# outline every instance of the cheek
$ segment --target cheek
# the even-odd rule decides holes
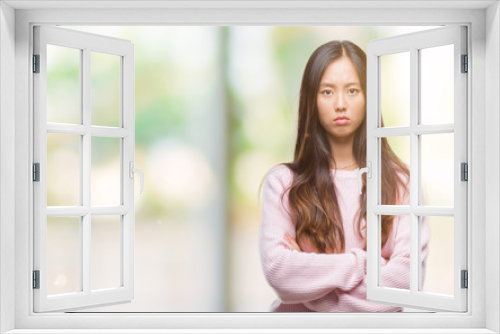
[[[327,119],[324,114],[319,113],[318,117],[319,123],[323,129],[326,129],[328,127],[328,123]]]
[[[364,99],[360,99],[355,105],[355,112],[357,116],[357,117],[361,122],[365,117],[365,103]]]
[[[325,107],[323,103],[319,102],[318,103],[317,105],[318,109],[318,116],[321,123],[324,124],[331,115],[330,116],[330,111]]]

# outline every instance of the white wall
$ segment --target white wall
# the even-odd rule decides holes
[[[15,89],[14,80],[15,58],[15,11],[8,5],[0,3],[0,90],[0,270],[1,274],[0,279],[0,333],[14,328],[14,276],[14,240],[11,236],[14,232],[14,224],[5,222],[13,222],[15,218],[14,213],[15,209],[14,200],[15,196],[14,169],[15,158],[14,151],[14,130],[15,124],[14,101]]]
[[[487,250],[497,258],[494,265],[487,268],[486,283],[486,301],[481,298],[476,298],[471,301],[475,311],[481,314],[487,304],[487,327],[496,332],[500,332],[500,323],[498,317],[500,313],[499,300],[500,293],[498,285],[500,274],[499,246],[492,241],[499,239],[499,231],[500,211],[497,207],[500,200],[499,150],[500,138],[498,133],[499,121],[500,100],[497,95],[500,87],[498,80],[500,76],[499,61],[500,48],[499,33],[499,11],[498,4],[494,4],[488,11],[487,30],[491,37],[487,40],[488,55],[485,68],[474,70],[476,87],[484,88],[484,81],[479,85],[479,80],[486,71],[487,89],[485,106],[483,96],[479,96],[474,103],[479,113],[476,117],[481,118],[486,110],[487,121],[475,120],[474,134],[483,138],[482,132],[486,126],[487,139],[479,149],[475,146],[475,156],[483,157],[475,165],[477,172],[470,170],[469,175],[474,174],[476,181],[485,171],[494,174],[488,174],[487,181],[477,188],[475,195],[481,193],[479,197],[482,202],[486,193],[486,215],[484,215],[484,206],[477,207],[473,215],[477,224],[484,224],[487,218],[488,222],[486,231],[487,241]],[[14,26],[14,11],[4,4],[0,4],[0,41],[1,45],[0,60],[1,77],[0,82],[0,153],[0,180],[2,184],[0,193],[1,227],[0,270],[2,274],[0,278],[0,294],[2,294],[0,306],[0,333],[13,327],[12,312],[14,299],[12,290],[14,265],[13,258],[13,216],[10,210],[14,193],[14,187],[12,183],[13,168],[9,158],[14,159],[14,150],[8,145],[13,143],[13,125],[14,114],[12,110],[14,93],[13,82],[13,36],[6,33]],[[18,171],[22,170],[22,177],[18,177],[17,189],[18,193],[18,209],[16,216],[17,232],[24,232],[15,237],[24,241],[27,237],[28,209],[28,200],[26,195],[28,187],[28,178],[30,169],[27,149],[29,138],[26,134],[29,128],[28,115],[28,100],[23,98],[23,94],[18,94],[16,109],[18,122],[16,130],[17,134],[16,143],[23,149],[16,152]],[[20,64],[17,69],[18,91],[28,91],[28,66],[29,62],[26,39],[29,37],[27,25],[18,25],[18,52],[17,57],[25,64]],[[304,24],[314,22],[328,22],[331,12],[323,11],[321,15],[311,15],[304,19],[305,14],[301,16],[295,13],[288,15],[286,10],[282,17],[287,17],[280,24],[304,20]],[[23,278],[17,285],[23,288],[18,288],[18,298],[19,304],[28,304],[28,289],[23,286],[29,279],[29,267],[22,262],[23,266],[16,268]],[[231,21],[221,11],[209,16],[202,9],[189,14],[189,18],[185,21],[202,22],[222,20]],[[255,326],[255,318],[234,316],[223,324],[231,327],[246,326]],[[164,12],[158,11],[157,16],[149,17],[148,22],[160,22],[160,15],[167,21],[170,14],[173,23],[180,19],[175,16],[180,11],[172,11]],[[358,17],[358,21],[382,20],[387,17],[389,13],[372,11],[364,17]],[[256,17],[256,13],[249,11],[231,18],[232,22],[240,22],[252,21],[252,17]],[[18,312],[17,326],[21,328],[28,323],[25,305],[21,305],[22,312]],[[116,22],[135,22],[139,20],[129,13],[122,15],[118,13],[114,15]],[[52,21],[70,20],[76,17],[83,21],[80,10],[78,14],[70,13],[66,17],[62,14]],[[283,317],[279,320],[298,326],[303,326],[301,317],[288,318]],[[158,316],[146,319],[160,328],[166,324]],[[60,326],[77,326],[80,320],[66,319],[60,322]],[[332,321],[325,318],[318,318],[317,326],[327,327],[332,325]],[[21,247],[17,248],[18,254],[23,257],[27,257],[28,253],[25,243],[20,243]],[[29,325],[33,326],[46,325],[46,319],[30,319]],[[181,321],[171,323],[185,325],[191,325],[198,320],[194,317]],[[432,20],[433,16],[439,17],[439,9],[436,14],[424,12],[421,16]],[[94,326],[104,328],[104,322],[100,319],[94,318]],[[258,13],[262,19],[271,22],[273,15]],[[82,11],[88,14],[99,18],[110,12],[100,11],[98,15]],[[485,246],[476,244],[473,254],[485,254],[477,251]],[[349,15],[339,15],[338,11],[333,15],[349,21]],[[16,17],[18,22],[23,22],[23,13]],[[338,318],[340,322],[353,321],[346,318]],[[198,327],[208,323],[202,318]],[[400,15],[398,20],[405,21],[405,15]],[[482,328],[483,321],[475,325]],[[131,323],[124,321],[124,328]],[[25,11],[27,16],[31,15],[31,11]],[[139,320],[129,318],[137,324]],[[471,21],[468,17],[461,22]],[[472,272],[471,279],[477,279]],[[450,325],[460,326],[462,322]],[[485,157],[485,148],[489,155]],[[475,292],[475,296],[483,296]],[[6,198],[5,193],[12,197]],[[435,22],[441,22],[438,17]],[[11,239],[5,238],[7,234]],[[484,268],[484,263],[479,268]],[[474,240],[478,238],[473,235]],[[477,70],[481,72],[479,76]]]
[[[497,2],[488,8],[486,14],[486,109],[486,143],[485,172],[487,179],[485,190],[486,194],[486,217],[490,220],[490,224],[486,224],[486,254],[497,255],[493,266],[486,266],[486,306],[486,328],[500,333],[500,308],[498,302],[500,298],[500,250],[498,242],[500,215],[499,205],[500,201],[499,148],[500,137],[499,132],[500,119],[499,115],[500,103],[498,79],[500,75],[500,7]]]

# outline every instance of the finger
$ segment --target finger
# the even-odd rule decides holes
[[[283,238],[283,239],[285,243],[287,247],[288,245],[288,248],[291,248],[291,243],[289,237],[285,235]]]
[[[288,247],[288,248],[292,249],[294,246],[290,237],[286,235],[283,238],[283,239]]]
[[[297,242],[293,239],[291,239],[290,242],[291,247],[296,250],[301,251],[301,249]]]
[[[295,240],[294,239],[294,238],[289,235],[290,234],[285,233],[284,240],[285,240],[289,243],[290,243]]]

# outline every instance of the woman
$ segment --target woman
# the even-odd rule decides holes
[[[321,46],[311,55],[304,72],[300,93],[298,125],[298,131],[293,162],[279,165],[270,170],[265,179],[263,198],[263,211],[260,235],[260,248],[262,264],[266,278],[279,297],[272,305],[271,311],[284,312],[316,311],[323,312],[393,312],[402,311],[400,307],[372,303],[366,299],[366,175],[363,179],[363,195],[359,195],[357,188],[357,170],[366,165],[366,55],[358,46],[348,41],[332,41]],[[410,225],[409,216],[382,216],[381,249],[381,286],[408,289],[410,284]],[[409,168],[393,153],[385,137],[381,139],[382,160],[382,204],[393,205],[409,205]],[[421,231],[423,269],[425,265],[429,233],[427,221],[423,218]]]

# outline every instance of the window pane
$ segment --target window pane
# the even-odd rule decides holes
[[[454,156],[454,133],[443,134],[421,135],[421,173],[422,183],[423,205],[436,206],[454,206],[454,179],[455,175]]]
[[[420,291],[452,295],[454,290],[454,217],[437,217],[422,217],[421,230],[421,245],[425,245],[428,241],[427,251],[422,251],[422,260],[425,260],[422,265],[422,281]],[[423,257],[427,254],[426,258]]]
[[[80,69],[80,60],[81,50],[51,45],[47,45],[47,122],[62,123],[80,124],[81,120]]]
[[[410,216],[393,216],[381,215],[379,225],[380,240],[382,241],[381,246],[381,253],[380,269],[381,275],[379,283],[380,287],[403,289],[404,290],[409,290],[410,286]],[[384,272],[384,268],[388,262],[396,260],[402,270],[398,275],[390,275]],[[402,235],[408,235],[407,242],[401,241]],[[383,245],[384,236],[387,236],[385,245]],[[384,230],[381,228],[387,226]],[[407,267],[407,271],[403,270]],[[396,239],[398,242],[396,245]]]
[[[76,206],[80,205],[80,136],[76,135],[60,134],[53,134],[49,133],[47,136],[47,206]]]
[[[120,82],[121,78],[121,56],[92,52],[91,57],[91,101],[92,114],[91,112],[92,125],[120,127],[120,110],[121,86]]]
[[[81,274],[80,270],[81,260],[80,225],[80,217],[47,217],[47,237],[46,241],[47,261],[47,276],[46,280],[47,294],[50,295],[77,292],[81,291],[80,278]]]
[[[381,88],[380,105],[383,123],[385,127],[402,126],[410,126],[410,52],[404,52],[395,54],[380,56],[380,76]]]
[[[431,124],[454,123],[454,45],[447,45],[438,47],[424,49],[420,50],[420,96],[421,124]]]
[[[121,204],[121,166],[120,162],[121,142],[120,138],[97,137],[93,136],[91,142],[92,147],[91,150],[92,167],[91,172],[91,206],[116,206]]]
[[[92,216],[91,221],[91,290],[120,287],[121,285],[121,216]]]
[[[389,176],[394,175],[393,163],[389,160],[392,155],[391,150],[395,155],[409,170],[410,166],[410,136],[398,136],[396,137],[380,138],[381,146],[381,180],[383,180],[384,172]],[[400,172],[399,176],[407,185],[407,193],[405,197],[400,199],[403,201],[391,202],[386,198],[386,194],[394,194],[396,190],[393,186],[388,185],[381,181],[381,191],[380,203],[383,205],[409,205],[409,194],[410,190],[409,185],[409,178]],[[388,147],[384,146],[385,141],[387,141]],[[386,155],[384,155],[384,147],[386,151]]]

